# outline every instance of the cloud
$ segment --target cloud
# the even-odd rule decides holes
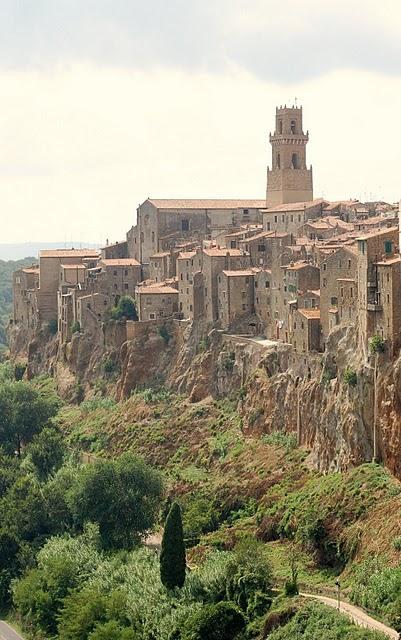
[[[398,0],[381,0],[380,6],[372,0],[326,0],[322,3],[315,0],[283,0],[279,3],[268,0],[86,0],[2,0],[0,8],[0,65],[4,68],[26,69],[51,67],[84,61],[136,70],[165,67],[196,72],[205,71],[222,73],[234,65],[267,81],[298,82],[339,69],[360,69],[390,75],[401,75],[401,42],[398,35],[401,28],[401,11]]]

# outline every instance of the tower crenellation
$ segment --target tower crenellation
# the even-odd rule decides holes
[[[272,164],[267,173],[267,207],[293,202],[309,201],[313,199],[313,191],[312,168],[307,169],[306,160],[306,146],[309,140],[309,132],[303,133],[303,118],[302,107],[295,106],[289,107],[285,106],[276,107],[275,127],[274,134],[270,133],[269,138],[272,149]]]

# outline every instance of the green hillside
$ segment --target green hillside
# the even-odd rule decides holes
[[[12,275],[14,271],[22,267],[30,265],[35,262],[35,258],[29,257],[21,260],[13,261],[6,261],[0,260],[0,350],[5,347],[7,342],[6,333],[6,328],[8,324],[11,313],[12,305]]]

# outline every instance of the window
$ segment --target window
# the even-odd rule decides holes
[[[128,276],[128,272],[127,268],[124,272],[124,275],[127,276]]]
[[[115,282],[114,286],[114,290],[117,290],[118,288],[117,284]]]
[[[351,267],[351,261],[349,258],[348,263],[348,269],[352,268]]]
[[[282,221],[284,224],[285,220],[285,216],[283,213],[282,217]]]
[[[246,298],[246,293],[247,292],[243,291],[241,293],[243,299]]]
[[[271,229],[271,223],[269,222],[267,222],[267,231],[270,231]]]
[[[185,232],[189,231],[189,219],[182,219],[181,222],[181,230]]]
[[[391,295],[387,294],[387,304],[391,303],[390,302],[390,296]]]
[[[353,298],[353,289],[351,286],[350,291],[350,297]]]
[[[296,124],[295,120],[292,120],[291,123],[290,127],[291,133],[295,134],[296,132]]]
[[[155,234],[153,230],[152,232],[152,243],[156,242],[155,241]]]
[[[181,273],[180,276],[180,280],[183,281],[183,273]]]
[[[326,287],[327,283],[327,282],[326,278],[323,278],[323,287]]]
[[[194,305],[190,304],[190,312],[194,311],[193,310],[193,306]]]
[[[124,289],[127,290],[128,290],[129,286],[128,283],[125,283],[124,285]]]
[[[296,153],[293,153],[292,156],[292,162],[291,162],[293,170],[298,168],[298,157]]]
[[[242,310],[245,311],[246,311],[247,307],[247,305],[246,304],[242,304]]]
[[[249,211],[248,209],[244,209],[243,211],[243,215],[245,216],[249,216]]]
[[[327,264],[325,263],[323,263],[323,271],[326,271],[327,267]]]
[[[392,241],[387,240],[384,244],[385,252],[387,254],[391,254],[392,252]]]
[[[265,245],[261,244],[259,245],[258,246],[258,252],[265,252]]]
[[[281,164],[280,153],[277,153],[276,160],[276,168],[280,169],[281,168]]]
[[[267,279],[265,283],[265,288],[270,288],[270,283]]]
[[[115,278],[118,274],[118,271],[116,270],[114,270],[113,274]]]
[[[274,222],[277,223],[278,221],[278,217],[276,214],[274,217]]]
[[[279,120],[278,121],[278,130],[279,134],[282,134],[283,130],[283,123],[281,119]]]
[[[338,302],[337,297],[331,297],[330,303],[332,304],[330,305],[336,306]]]
[[[155,313],[149,313],[149,318],[150,320],[154,320],[156,317]]]
[[[299,214],[298,217],[298,222],[301,222],[301,214]]]
[[[341,287],[340,292],[341,297],[344,297],[344,289],[345,288]]]
[[[236,242],[235,240],[231,240],[230,244],[230,248],[233,249],[237,248],[236,247]]]

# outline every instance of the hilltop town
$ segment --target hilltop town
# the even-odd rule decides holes
[[[389,353],[395,354],[400,342],[401,261],[399,253],[398,206],[382,202],[361,203],[352,199],[334,202],[313,198],[312,167],[307,168],[306,151],[310,133],[304,132],[302,108],[285,106],[276,109],[274,134],[270,134],[272,165],[267,171],[266,200],[180,200],[147,198],[138,208],[136,225],[127,232],[125,240],[107,245],[99,251],[90,249],[41,250],[38,265],[21,269],[14,274],[13,291],[14,295],[13,324],[15,329],[34,332],[49,324],[56,327],[60,346],[70,341],[74,332],[93,332],[105,322],[120,298],[128,296],[135,300],[138,323],[162,325],[169,319],[213,326],[227,333],[252,336],[290,344],[296,353],[324,352],[330,332],[336,327],[356,326],[359,347],[366,353],[369,339],[379,335]],[[130,319],[120,340],[133,338],[139,329]]]

